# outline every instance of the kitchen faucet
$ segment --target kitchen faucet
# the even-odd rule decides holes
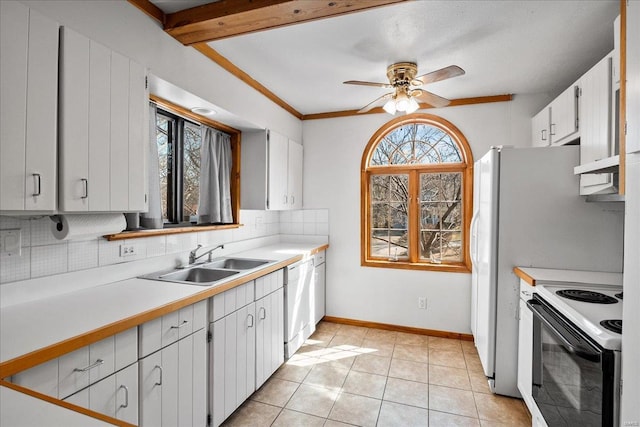
[[[224,245],[222,244],[215,247],[205,252],[198,256],[196,256],[196,253],[198,249],[202,247],[202,246],[203,245],[199,244],[198,245],[194,250],[190,251],[189,258],[189,265],[193,264],[200,258],[206,255],[208,255],[208,261],[211,262],[212,260],[212,252],[220,248],[220,249],[224,249]]]

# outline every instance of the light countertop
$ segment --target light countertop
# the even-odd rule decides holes
[[[0,309],[0,362],[2,363],[76,337],[82,336],[128,319],[128,323],[121,328],[124,330],[155,317],[153,311],[174,303],[182,301],[187,305],[211,296],[252,279],[255,275],[245,275],[241,273],[220,282],[213,287],[207,287],[135,278],[93,287],[48,298],[6,307]],[[239,257],[267,259],[277,262],[249,272],[269,271],[268,266],[279,268],[303,258],[307,257],[327,245],[298,243],[282,243],[254,249],[231,255]]]
[[[566,282],[594,284],[613,285],[617,285],[622,286],[623,274],[619,273],[604,272],[552,269],[528,267],[515,267],[514,272],[516,275],[530,285],[534,286],[540,282]]]

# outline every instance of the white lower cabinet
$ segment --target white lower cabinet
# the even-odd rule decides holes
[[[313,298],[313,305],[311,306],[313,310],[312,317],[315,325],[325,316],[326,310],[326,276],[325,251],[322,251],[314,256],[314,275],[312,283],[312,290],[311,294]]]
[[[524,299],[520,299],[519,306],[519,330],[518,353],[518,370],[517,385],[520,392],[528,407],[531,408],[533,403],[532,392],[532,352],[533,346],[532,342],[533,338],[533,317],[532,313],[527,306]]]
[[[132,424],[138,424],[138,363],[135,363],[130,366],[116,373],[111,375],[63,400]]]
[[[281,366],[284,361],[284,302],[283,287],[265,296],[256,302],[256,389],[263,385],[270,376]]]
[[[210,323],[209,327],[211,338],[209,351],[210,383],[209,389],[210,397],[209,408],[212,426],[217,427],[239,407],[284,361],[284,295],[283,291],[284,273],[280,270],[215,296],[211,300]]]
[[[140,426],[162,427],[175,426],[206,426],[206,354],[206,334],[204,328],[199,331],[141,359],[140,364]]]
[[[207,301],[202,301],[146,323],[140,326],[140,419],[139,425],[153,427],[204,427],[207,423],[206,381],[207,369],[206,355],[207,351],[206,316]]]

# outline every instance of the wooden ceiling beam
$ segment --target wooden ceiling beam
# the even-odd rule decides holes
[[[219,1],[165,15],[164,30],[185,45],[191,45],[301,23],[379,7],[401,2],[407,0],[221,0]]]
[[[380,106],[363,113],[358,113],[359,109],[330,112],[320,113],[306,114],[302,116],[302,120],[312,120],[363,115],[386,113]],[[445,108],[458,106],[480,104],[511,101],[514,95],[510,94],[504,95],[497,95],[478,97],[452,99],[450,103]],[[436,108],[428,104],[422,103],[420,105],[420,109],[427,109]]]

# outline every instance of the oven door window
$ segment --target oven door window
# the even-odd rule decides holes
[[[607,376],[607,353],[590,342],[571,324],[559,315],[543,305],[538,305],[534,303],[532,309],[534,316],[533,373],[532,395],[548,426],[599,426],[610,425],[606,420],[611,418],[612,397],[609,391],[609,380]]]

